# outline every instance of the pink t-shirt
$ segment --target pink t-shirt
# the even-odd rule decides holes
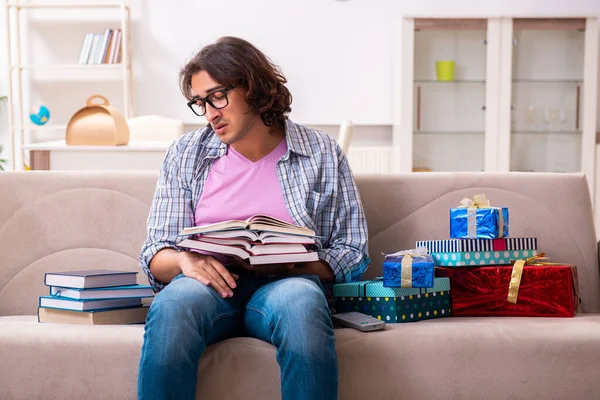
[[[285,139],[270,153],[256,162],[251,161],[229,146],[226,154],[215,161],[210,170],[195,211],[195,222],[196,226],[233,219],[243,220],[255,214],[267,214],[290,223],[294,223],[284,201],[281,185],[277,174],[276,165],[279,160],[287,151],[287,143]],[[222,261],[226,259],[219,257]]]

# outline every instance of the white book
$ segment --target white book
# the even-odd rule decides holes
[[[48,286],[55,286],[84,289],[85,288],[111,287],[137,284],[137,272],[99,269],[97,270],[86,270],[72,271],[50,272],[46,273],[44,279],[44,284]]]
[[[93,35],[91,47],[88,59],[86,64],[95,64],[95,63],[101,42],[102,38],[102,34],[95,33]]]
[[[316,235],[314,231],[306,227],[298,226],[264,214],[258,214],[250,217],[245,220],[230,220],[199,226],[184,228],[181,233],[182,236],[235,229],[245,229],[255,231],[264,231],[308,236],[313,237]]]
[[[228,246],[236,246],[242,248],[253,255],[275,254],[298,253],[308,252],[306,248],[303,244],[290,243],[292,244],[254,244],[246,240],[240,239],[215,238],[205,237],[201,237],[196,241]]]
[[[79,58],[78,63],[83,65],[88,63],[87,62],[91,49],[93,39],[94,35],[93,33],[86,33],[83,40]]]
[[[110,40],[110,37],[112,33],[111,29],[105,29],[101,36],[102,37],[100,45],[99,50],[96,57],[95,64],[103,64],[106,53],[107,52]]]
[[[258,232],[242,229],[233,229],[228,230],[205,233],[200,236],[202,238],[233,238],[231,239],[240,238],[247,239],[253,242],[266,244],[269,243],[295,243],[308,245],[315,244],[314,238],[308,236],[296,235],[264,231],[262,232]]]
[[[186,239],[176,244],[180,247],[204,251],[224,255],[234,256],[247,261],[251,265],[283,263],[294,263],[314,261],[318,261],[318,254],[313,251],[307,251],[300,253],[271,254],[267,255],[254,255],[242,248],[234,246],[229,246],[189,239]]]

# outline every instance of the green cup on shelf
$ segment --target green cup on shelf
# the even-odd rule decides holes
[[[451,60],[440,60],[436,62],[436,73],[438,81],[454,81],[455,62]]]

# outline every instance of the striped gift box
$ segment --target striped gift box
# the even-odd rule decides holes
[[[416,247],[426,247],[429,253],[448,253],[486,251],[504,251],[527,250],[537,250],[537,238],[528,237],[526,238],[510,238],[488,239],[458,239],[436,240],[416,241]]]

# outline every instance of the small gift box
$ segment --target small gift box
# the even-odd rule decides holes
[[[506,237],[508,236],[509,217],[508,208],[491,207],[490,203],[483,194],[477,194],[473,200],[466,198],[461,201],[461,207],[450,209],[450,238],[461,239],[492,239]]]
[[[537,255],[537,250],[516,250],[514,251],[496,251],[474,252],[450,253],[432,253],[432,256],[435,266],[446,266],[450,267],[465,266],[507,265],[510,264],[512,259],[527,258]]]
[[[490,267],[436,268],[436,276],[450,278],[453,315],[460,316],[513,316],[536,317],[573,317],[578,310],[579,302],[579,293],[576,268],[574,265],[538,262],[537,259],[544,254],[525,260],[519,260],[512,265]]]
[[[435,278],[433,288],[392,288],[384,287],[381,279],[338,284],[333,285],[334,303],[335,312],[347,312],[356,311],[373,316],[388,323],[412,322],[422,320],[450,316],[451,311],[450,294],[450,282],[448,278]]]
[[[400,287],[405,288],[428,288],[433,287],[434,279],[434,260],[424,247],[415,249],[405,250],[390,254],[386,254],[383,264],[383,286],[396,288]]]
[[[429,253],[454,253],[469,252],[502,251],[527,250],[537,250],[537,238],[526,237],[524,238],[509,238],[487,239],[452,239],[436,240],[416,241],[416,247],[425,247]]]

